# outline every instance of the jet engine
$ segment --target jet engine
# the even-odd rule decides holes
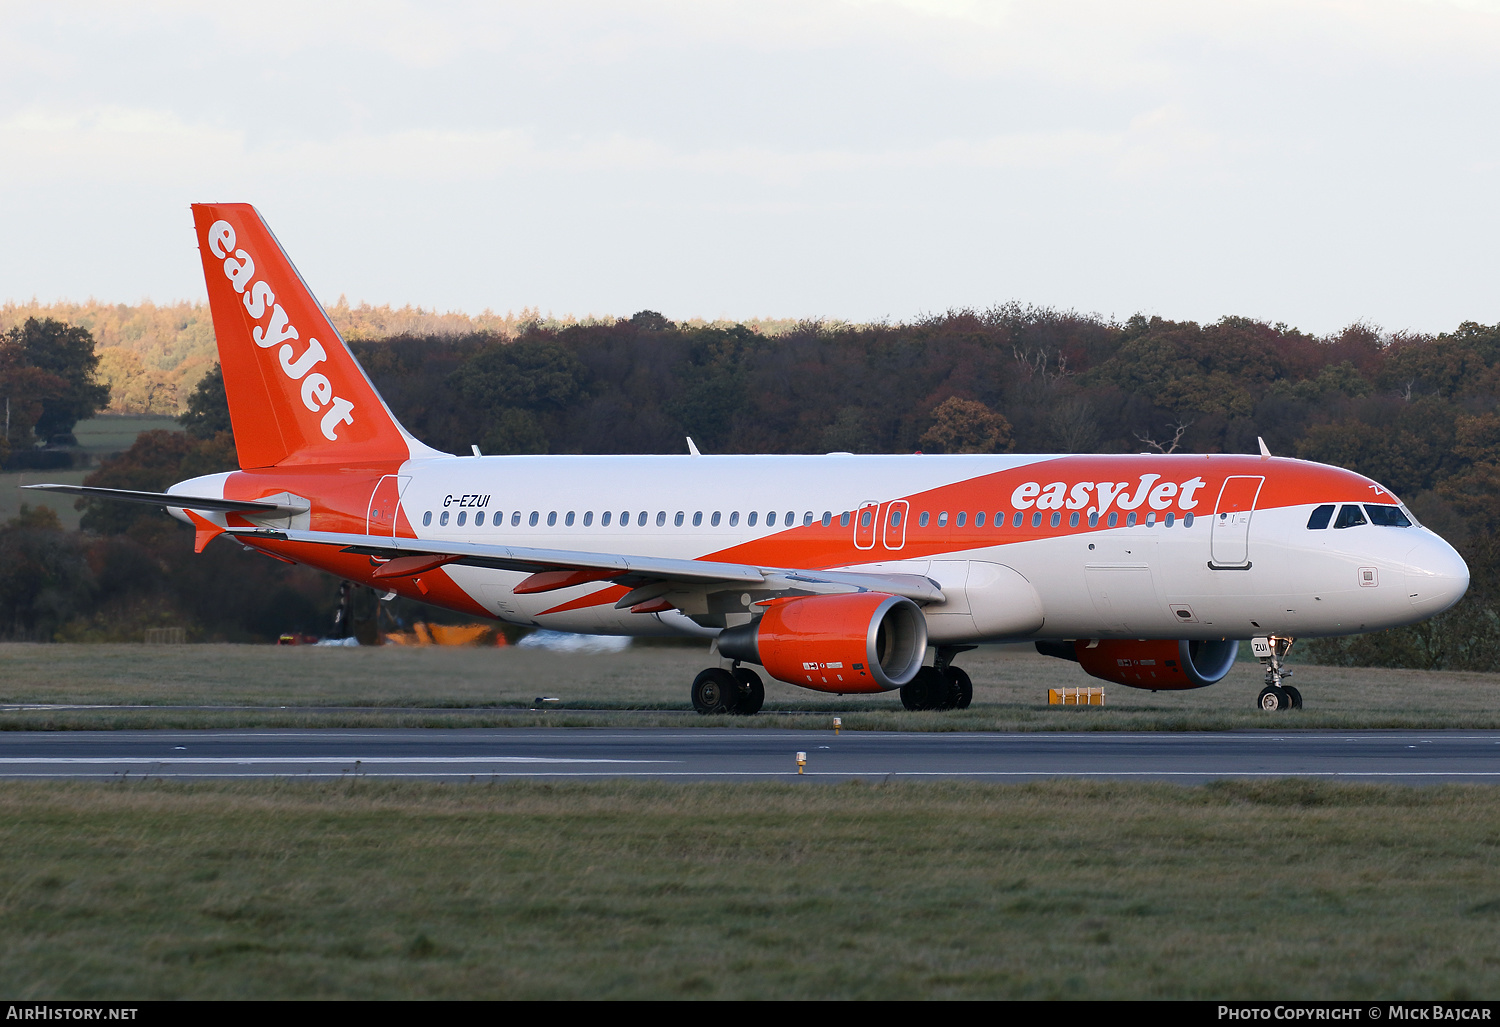
[[[1238,640],[1106,640],[1050,641],[1035,643],[1039,653],[1077,661],[1086,673],[1097,678],[1138,688],[1154,690],[1184,690],[1215,684],[1227,674],[1238,656]]]
[[[884,593],[858,592],[771,600],[758,621],[724,630],[718,636],[718,652],[732,659],[758,664],[776,679],[816,690],[839,693],[877,692],[898,688],[910,682],[921,667],[927,644],[927,624],[921,611],[912,600]]]

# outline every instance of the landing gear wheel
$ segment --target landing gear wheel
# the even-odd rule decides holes
[[[1293,686],[1282,686],[1283,691],[1286,693],[1290,700],[1290,706],[1294,709],[1303,709],[1303,701],[1299,690]]]
[[[909,683],[900,689],[903,705],[909,710],[916,711],[945,708],[950,689],[949,685],[943,674],[935,668],[923,666]]]
[[[1257,703],[1260,709],[1268,711],[1276,711],[1288,709],[1292,704],[1292,700],[1286,689],[1279,686],[1267,686],[1260,692]]]
[[[953,700],[948,708],[967,709],[972,701],[973,691],[972,682],[969,675],[961,669],[950,665],[944,672],[949,685],[950,698]]]
[[[734,668],[732,674],[739,687],[739,698],[733,712],[740,715],[753,715],[759,712],[763,706],[765,693],[762,679],[754,672],[745,667]]]
[[[733,713],[737,707],[740,693],[740,685],[729,671],[714,667],[700,672],[694,680],[691,689],[691,697],[694,708],[698,713],[706,715]]]

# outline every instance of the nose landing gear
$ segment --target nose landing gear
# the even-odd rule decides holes
[[[1265,686],[1257,698],[1257,704],[1260,709],[1271,711],[1303,708],[1301,693],[1295,687],[1282,683],[1294,673],[1284,665],[1285,659],[1296,639],[1276,636],[1256,638],[1252,640],[1252,650],[1265,668]]]

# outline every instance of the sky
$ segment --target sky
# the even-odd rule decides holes
[[[0,300],[198,301],[206,296],[187,204],[202,201],[254,202],[319,297],[473,312],[534,307],[559,316],[659,311],[674,319],[776,317],[893,321],[1014,301],[1123,319],[1135,313],[1201,321],[1241,314],[1325,334],[1357,321],[1394,331],[1446,331],[1466,320],[1500,323],[1500,0],[994,0],[754,0],[750,2],[492,2],[0,3]]]

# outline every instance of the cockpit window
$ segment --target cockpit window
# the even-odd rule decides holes
[[[1319,506],[1313,511],[1308,521],[1307,528],[1313,530],[1321,530],[1327,528],[1336,506],[1331,504]]]
[[[1412,526],[1410,521],[1398,506],[1366,504],[1365,509],[1368,513],[1370,522],[1376,526],[1407,527]]]
[[[1341,508],[1334,524],[1334,529],[1340,529],[1367,524],[1366,519],[1359,506],[1352,504],[1345,504]]]

